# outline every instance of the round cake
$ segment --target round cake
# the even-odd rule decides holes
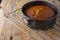
[[[53,9],[47,6],[43,5],[33,5],[35,6],[31,6],[26,9],[25,12],[26,15],[33,20],[46,20],[51,18],[56,15],[55,14],[55,13]]]

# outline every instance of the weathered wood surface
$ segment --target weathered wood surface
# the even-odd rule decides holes
[[[4,5],[2,5],[2,9],[5,11],[6,15],[9,14],[8,17],[7,19],[6,17],[6,19],[2,33],[1,40],[60,40],[60,15],[59,17],[60,13],[59,14],[57,18],[57,19],[56,23],[52,29],[44,30],[45,31],[39,30],[34,30],[30,28],[26,25],[24,24],[23,20],[22,16],[23,18],[23,14],[21,10],[22,6],[26,3],[32,1],[30,0],[31,1],[27,0],[5,0],[1,3],[3,4],[4,2]],[[49,0],[52,1],[55,3],[56,3],[56,4],[59,8],[60,3],[56,0],[57,1]]]
[[[3,27],[5,19],[5,17],[3,17],[3,11],[0,7],[0,38],[1,38]]]

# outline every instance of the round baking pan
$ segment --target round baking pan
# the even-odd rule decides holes
[[[28,27],[35,29],[40,29],[44,30],[45,29],[52,28],[56,21],[57,13],[58,15],[58,10],[57,6],[49,2],[45,1],[32,1],[27,3],[22,7],[22,11],[25,16],[29,18],[29,20],[25,19],[27,20],[29,24],[28,23]],[[32,5],[45,5],[51,8],[52,8],[52,11],[53,9],[56,14],[55,16],[47,20],[33,20],[30,18],[25,14],[25,10],[30,6],[34,6]]]

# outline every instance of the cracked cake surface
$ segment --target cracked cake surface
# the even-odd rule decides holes
[[[34,20],[46,20],[56,15],[55,14],[55,13],[53,9],[47,6],[43,5],[33,5],[35,6],[31,6],[26,9],[25,12],[27,16]]]

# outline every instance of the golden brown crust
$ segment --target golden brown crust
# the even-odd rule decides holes
[[[34,5],[36,6],[32,6],[26,9],[26,11],[25,11],[27,16],[34,20],[45,20],[50,18],[56,15],[55,14],[55,13],[50,7],[42,5]]]

